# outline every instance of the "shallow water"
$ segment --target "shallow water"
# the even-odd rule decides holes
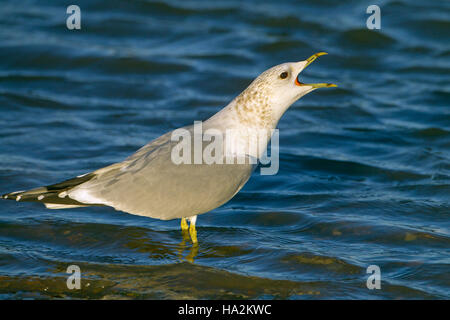
[[[227,204],[197,219],[199,248],[192,247],[179,231],[179,221],[162,221],[129,215],[109,208],[87,208],[52,211],[34,203],[0,202],[0,298],[232,298],[333,299],[350,298],[375,299],[450,298],[450,220],[450,3],[443,1],[381,1],[382,27],[378,32],[366,29],[366,8],[372,1],[244,1],[76,1],[82,12],[82,31],[68,31],[65,25],[66,7],[58,1],[26,1],[20,5],[12,0],[0,2],[0,193],[46,185],[120,161],[152,139],[169,130],[210,117],[244,89],[257,74],[280,62],[303,60],[315,52],[327,51],[330,55],[321,57],[302,74],[304,82],[334,82],[339,88],[318,90],[296,102],[280,121],[280,170],[276,176],[261,176],[257,171],[238,195]],[[82,290],[67,290],[68,265],[79,265],[82,273]],[[381,290],[367,290],[367,267],[374,264],[381,268]]]

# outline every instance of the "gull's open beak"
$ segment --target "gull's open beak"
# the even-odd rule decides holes
[[[336,84],[328,83],[318,83],[308,84],[302,83],[298,81],[298,75],[295,80],[295,84],[298,86],[309,86],[315,89],[317,88],[326,87],[337,87],[337,85]],[[300,72],[302,71],[320,56],[328,54],[325,52],[320,52],[318,53],[317,53],[308,58],[306,61],[302,61],[302,63],[306,62],[301,71]]]

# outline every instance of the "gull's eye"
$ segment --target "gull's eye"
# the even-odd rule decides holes
[[[282,72],[279,77],[282,79],[286,79],[288,76],[288,72]]]

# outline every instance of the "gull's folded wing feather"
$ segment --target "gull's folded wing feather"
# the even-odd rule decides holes
[[[88,204],[103,204],[128,213],[156,218],[165,220],[190,216],[207,212],[223,204],[233,197],[248,180],[255,166],[249,163],[245,164],[174,164],[171,158],[172,149],[178,142],[171,141],[171,131],[146,145],[124,161],[95,171],[92,179],[74,188],[68,192],[69,197],[81,203]]]

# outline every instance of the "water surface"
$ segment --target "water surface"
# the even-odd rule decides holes
[[[238,195],[225,205],[197,218],[199,248],[184,240],[177,221],[162,221],[125,214],[106,207],[50,211],[35,203],[0,202],[0,298],[109,298],[204,299],[217,298],[346,299],[449,299],[450,225],[450,4],[444,1],[381,1],[382,30],[367,30],[365,10],[373,1],[242,1],[76,1],[82,12],[82,30],[70,31],[65,27],[66,7],[61,1],[2,1],[0,5],[0,194],[49,184],[120,161],[149,141],[170,130],[210,117],[240,92],[262,71],[281,62],[302,60],[319,51],[328,51],[303,73],[304,82],[334,82],[339,88],[318,90],[296,102],[280,121],[280,170],[276,176],[260,176],[258,170]],[[68,290],[66,268],[75,263],[82,271],[82,290]],[[382,271],[382,290],[368,290],[366,268],[375,263]]]

